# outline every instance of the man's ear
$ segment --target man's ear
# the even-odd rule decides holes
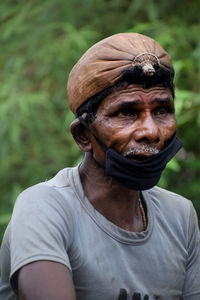
[[[71,133],[73,137],[80,149],[84,152],[89,152],[91,151],[91,147],[90,136],[88,130],[83,126],[78,118],[71,123],[70,128]],[[85,112],[82,117],[86,120],[87,119],[87,115]]]

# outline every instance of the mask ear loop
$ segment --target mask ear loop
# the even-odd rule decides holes
[[[84,127],[90,131],[95,138],[98,143],[104,151],[105,153],[108,149],[104,143],[97,137],[89,127],[87,123],[83,118],[81,115],[79,118],[78,116],[78,118],[80,122]]]

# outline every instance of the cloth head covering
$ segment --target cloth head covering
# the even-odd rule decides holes
[[[67,95],[69,106],[73,113],[76,113],[78,107],[83,103],[93,96],[118,82],[122,79],[124,70],[140,66],[146,76],[153,76],[155,72],[154,66],[157,64],[167,72],[173,69],[170,58],[165,50],[154,40],[141,34],[135,33],[119,33],[104,39],[89,48],[72,69],[69,75],[67,86]]]

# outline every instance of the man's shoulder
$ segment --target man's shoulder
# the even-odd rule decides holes
[[[163,197],[163,199],[170,201],[170,200],[175,201],[186,203],[188,203],[189,200],[190,202],[190,200],[181,195],[166,189],[162,188],[158,186],[156,186],[149,190],[149,192],[153,195],[154,195],[158,197]]]
[[[148,195],[152,201],[154,206],[155,207],[160,208],[164,214],[170,215],[170,214],[174,216],[174,215],[178,216],[179,215],[183,217],[185,216],[187,219],[190,215],[192,210],[193,212],[194,210],[191,200],[188,199],[183,196],[176,193],[157,186],[156,186],[150,190],[147,191]]]
[[[61,170],[53,177],[43,182],[39,183],[42,187],[46,186],[47,187],[62,188],[66,187],[70,187],[76,184],[76,180],[78,179],[79,175],[78,166],[74,167],[71,167],[65,168]]]
[[[22,192],[21,192],[16,201],[16,206],[20,205],[21,206],[26,204],[26,202],[29,206],[32,202],[41,204],[43,203],[44,205],[48,203],[57,202],[69,201],[70,199],[74,197],[74,191],[75,187],[80,186],[75,182],[79,180],[78,177],[78,168],[77,167],[73,168],[65,168],[61,170],[52,178],[43,182],[41,182],[29,187]]]

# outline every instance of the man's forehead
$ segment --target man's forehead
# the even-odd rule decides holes
[[[148,101],[149,104],[157,103],[164,104],[168,104],[171,102],[173,102],[173,98],[171,92],[168,88],[160,87],[154,87],[147,89],[144,88],[139,85],[131,85],[126,88],[121,89],[119,90],[115,90],[102,101],[102,105],[110,106],[118,104],[125,107],[131,105],[139,105]]]

